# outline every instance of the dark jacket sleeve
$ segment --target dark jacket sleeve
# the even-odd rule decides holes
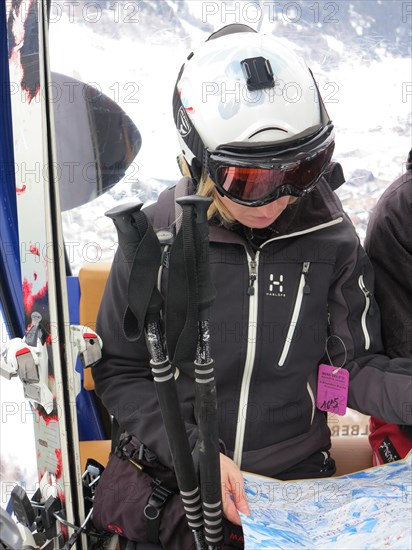
[[[111,415],[115,417],[121,428],[134,435],[157,455],[158,459],[165,465],[172,468],[172,460],[164,427],[149,363],[150,358],[147,349],[144,336],[136,342],[131,343],[125,338],[122,328],[123,317],[127,304],[128,266],[119,250],[115,257],[101,303],[97,321],[97,331],[103,342],[102,361],[92,369],[96,392]],[[191,417],[191,411],[183,405],[182,410],[187,421],[186,426],[192,450],[197,439],[197,429]]]
[[[374,297],[374,275],[370,261],[360,243],[350,222],[345,222],[342,231],[341,247],[338,253],[338,267],[329,294],[330,336],[327,348],[332,364],[339,366],[345,365],[350,374],[348,406],[365,414],[375,416],[389,423],[404,424],[412,424],[412,360],[405,358],[390,358],[384,355],[381,334],[381,326],[379,309]]]
[[[382,316],[382,334],[385,353],[391,357],[407,357],[412,358],[412,173],[410,171],[390,185],[382,196],[374,210],[369,221],[365,243],[365,248],[372,263],[375,274],[375,294]]]

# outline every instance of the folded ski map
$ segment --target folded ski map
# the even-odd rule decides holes
[[[412,451],[405,459],[336,478],[289,481],[281,481],[246,473],[245,478],[245,489],[251,512],[250,516],[241,515],[245,539],[245,550],[269,548],[297,548],[326,549],[361,548],[365,550],[378,548],[407,549],[412,547]]]

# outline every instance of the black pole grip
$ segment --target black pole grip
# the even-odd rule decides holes
[[[106,212],[105,215],[113,220],[117,228],[119,228],[122,232],[126,233],[131,230],[133,215],[141,210],[143,203],[129,203],[125,204],[122,204],[115,207]]]
[[[127,203],[115,207],[105,213],[106,216],[112,219],[117,230],[119,245],[128,263],[132,263],[137,249],[144,236],[147,229],[147,220],[143,214],[139,215],[140,211],[142,207],[142,203]]]
[[[182,208],[187,205],[193,206],[196,216],[194,221],[198,224],[207,224],[207,212],[213,200],[209,197],[205,197],[197,195],[189,195],[177,199],[176,201]]]

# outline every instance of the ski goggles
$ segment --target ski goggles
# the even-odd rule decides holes
[[[333,125],[329,123],[314,134],[288,143],[281,148],[268,145],[242,146],[231,144],[220,146],[214,151],[206,150],[206,165],[209,174],[219,192],[235,202],[246,206],[255,207],[266,205],[285,195],[304,196],[311,192],[321,177],[330,161],[334,150],[334,140]]]

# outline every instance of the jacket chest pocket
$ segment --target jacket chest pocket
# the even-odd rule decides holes
[[[292,358],[300,363],[299,358],[307,359],[306,368],[310,369],[310,365],[323,356],[327,332],[327,300],[330,278],[334,265],[307,260],[290,264],[272,266],[270,273],[266,272],[265,277],[268,283],[264,298],[263,323],[277,327],[273,332],[272,353],[276,354],[274,364],[276,369],[282,370],[287,368]]]
[[[304,301],[311,292],[310,286],[308,280],[309,271],[311,263],[309,262],[303,262],[302,267],[298,281],[298,285],[293,299],[292,314],[291,314],[282,350],[277,363],[279,368],[283,367],[287,359],[294,336],[297,325],[301,316],[301,311],[304,304]]]

